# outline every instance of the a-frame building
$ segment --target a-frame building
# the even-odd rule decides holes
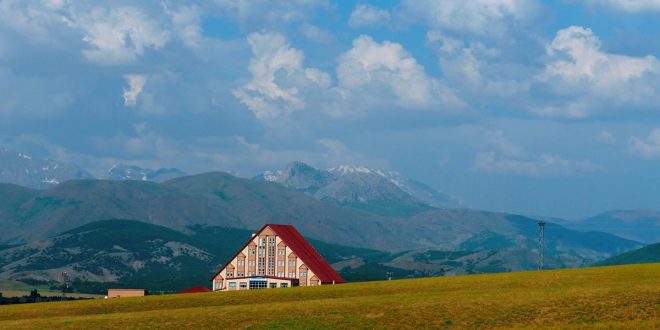
[[[224,291],[299,286],[309,286],[345,283],[341,277],[319,254],[292,225],[267,224],[260,229],[211,279],[213,291]]]

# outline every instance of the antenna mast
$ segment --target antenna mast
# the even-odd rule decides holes
[[[544,262],[544,233],[545,225],[546,223],[542,220],[541,219],[538,223],[539,229],[539,253],[538,266],[538,270],[543,270]]]

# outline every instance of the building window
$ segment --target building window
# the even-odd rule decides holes
[[[280,283],[280,287],[283,288],[287,288],[288,287],[288,283]]]
[[[270,283],[270,288],[277,288],[277,283]]]
[[[254,260],[249,260],[248,263],[249,266],[256,266],[256,261]]]
[[[226,275],[228,275],[225,277],[231,278],[229,277],[233,277],[233,271],[227,271]]]
[[[278,251],[278,255],[283,256],[285,255],[285,249],[279,249]]]
[[[236,282],[229,282],[228,285],[229,289],[236,289]]]
[[[219,290],[222,289],[222,281],[216,281],[215,284],[215,290]]]
[[[245,277],[244,272],[238,272],[237,275],[239,277],[244,277],[244,275]]]
[[[307,277],[307,273],[305,272],[300,272],[300,277]]]
[[[288,275],[288,277],[293,278],[295,278],[295,272],[289,272]]]
[[[240,282],[240,288],[242,289],[246,289],[247,287],[247,282]]]
[[[250,281],[249,284],[249,288],[252,289],[262,289],[267,288],[267,283],[264,279],[264,281],[259,280],[261,281]]]
[[[248,276],[255,276],[255,272],[250,272],[249,271]]]
[[[296,261],[294,260],[289,260],[288,262],[288,266],[291,267],[295,267],[296,265]]]
[[[278,272],[277,275],[279,277],[284,277],[284,272]]]
[[[266,244],[266,239],[264,238],[259,238],[259,246],[262,247]]]
[[[284,266],[284,264],[285,264],[283,260],[278,260],[277,262],[277,266]]]
[[[238,266],[243,266],[245,265],[245,261],[243,260],[238,260],[237,263]]]
[[[253,248],[249,248],[248,253],[251,255],[255,255],[255,249]]]

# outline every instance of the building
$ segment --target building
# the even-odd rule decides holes
[[[107,298],[111,298],[132,297],[140,297],[145,296],[149,294],[145,289],[108,289]]]
[[[309,286],[344,283],[341,277],[302,236],[292,225],[285,225],[267,224],[260,229],[211,279],[213,291],[224,291],[269,288],[282,288],[296,286]]]

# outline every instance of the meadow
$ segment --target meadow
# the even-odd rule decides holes
[[[176,295],[0,306],[0,329],[49,328],[201,328],[338,329],[389,328],[405,329],[498,328],[586,328],[660,329],[660,264],[637,265],[447,277],[354,283],[330,286]]]

